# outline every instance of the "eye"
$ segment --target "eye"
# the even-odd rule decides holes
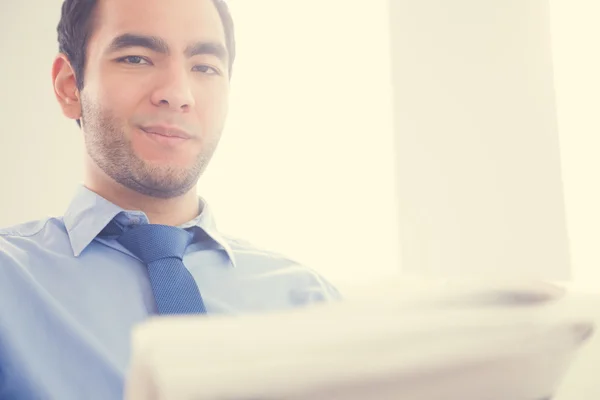
[[[125,63],[126,64],[139,65],[150,64],[149,61],[142,57],[138,56],[128,56],[117,59],[117,62]]]
[[[209,75],[220,75],[220,73],[216,68],[206,65],[197,65],[192,68],[193,71],[198,72]]]

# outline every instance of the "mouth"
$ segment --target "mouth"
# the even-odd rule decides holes
[[[177,148],[184,143],[193,138],[192,135],[185,131],[178,128],[161,126],[145,126],[139,128],[143,135],[148,139],[164,148],[164,147],[173,149]]]
[[[185,131],[179,128],[170,126],[143,126],[139,128],[144,132],[150,135],[154,135],[162,137],[168,139],[177,139],[184,140],[191,139],[192,135]]]

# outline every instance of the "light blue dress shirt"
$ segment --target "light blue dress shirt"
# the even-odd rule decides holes
[[[126,211],[81,186],[63,218],[50,218],[0,230],[0,399],[112,400],[122,398],[130,351],[130,334],[132,327],[155,313],[155,305],[145,266],[135,257],[114,240],[99,238],[98,234],[114,218],[123,225],[148,223],[147,215],[138,211]],[[195,242],[187,248],[184,263],[196,280],[209,314],[251,313],[287,309],[341,298],[336,289],[316,273],[280,255],[258,249],[245,242],[226,237],[218,232],[208,206],[201,200],[202,211],[198,218],[181,227],[195,232]]]

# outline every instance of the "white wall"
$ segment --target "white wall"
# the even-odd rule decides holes
[[[391,0],[391,6],[398,184],[399,188],[399,220],[402,255],[401,263],[405,271],[436,276],[484,276],[489,278],[525,275],[553,279],[563,279],[569,276],[569,255],[565,218],[555,103],[548,2],[544,0]]]
[[[559,128],[566,199],[566,210],[571,245],[574,279],[600,292],[600,33],[600,3],[596,0],[551,0],[552,31]]]
[[[270,247],[278,249],[321,271],[343,289],[356,283],[399,272],[397,259],[396,202],[394,190],[392,104],[387,2],[383,0],[371,1],[368,8],[361,2],[309,0],[297,1],[265,0],[229,0],[237,25],[239,57],[234,71],[232,106],[226,136],[201,188],[218,210],[221,226]]]
[[[2,121],[0,140],[0,174],[2,193],[0,207],[0,226],[6,225],[51,214],[61,215],[74,191],[74,184],[81,179],[81,138],[76,124],[63,118],[54,97],[51,79],[51,65],[57,50],[56,37],[56,27],[62,2],[58,0],[39,0],[31,2],[0,1],[0,54],[2,58],[0,65],[0,115]]]

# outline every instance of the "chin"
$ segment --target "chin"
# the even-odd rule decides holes
[[[135,171],[128,180],[133,187],[129,187],[138,192],[155,197],[164,198],[168,198],[177,197],[185,194],[194,187],[200,175],[194,169],[169,166],[148,166],[140,170]]]
[[[194,164],[197,163],[197,157],[193,157],[188,151],[174,152],[169,152],[141,151],[136,153],[136,157],[144,164],[150,167],[157,168],[190,169],[194,168]]]

